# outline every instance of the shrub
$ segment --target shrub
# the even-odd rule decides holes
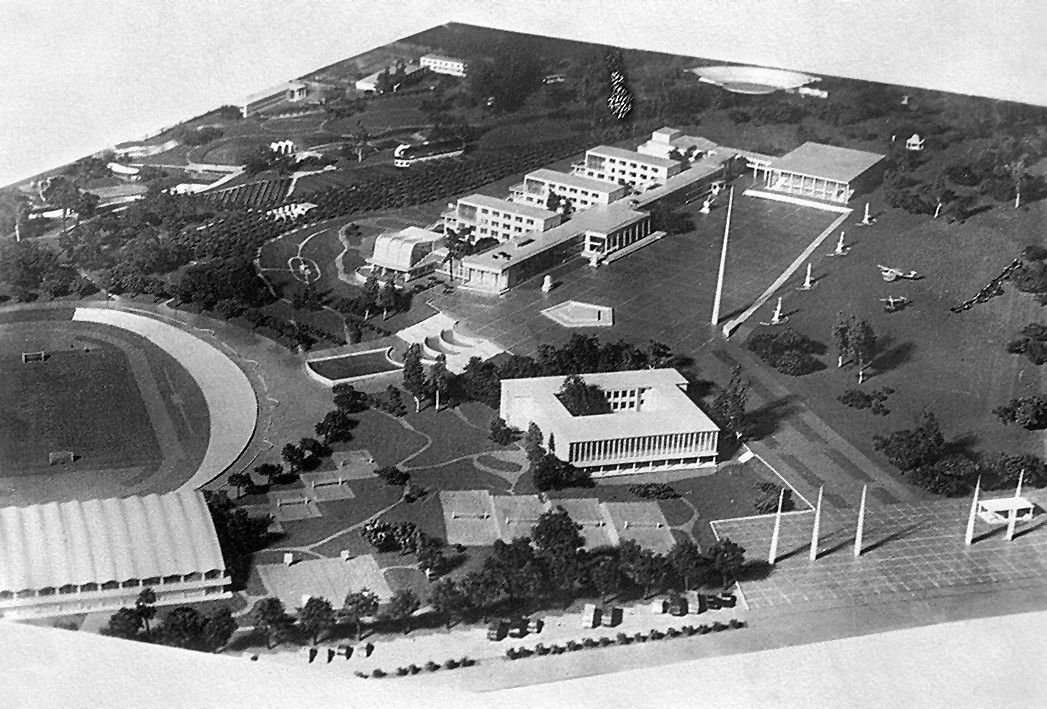
[[[477,661],[466,656],[459,660],[459,667],[470,667],[476,664]]]
[[[631,638],[624,633],[618,633],[616,636],[616,640],[617,644],[622,645],[626,645],[631,642]]]
[[[568,651],[574,652],[582,649],[582,645],[576,641],[570,640],[566,646]]]
[[[740,629],[745,627],[746,625],[745,621],[740,620],[733,617],[729,622],[729,626],[733,629]]]
[[[408,673],[408,668],[402,666],[397,668],[396,673],[399,676],[406,676]]]
[[[719,621],[715,621],[712,626],[712,632],[720,632],[727,629],[726,625]]]
[[[506,657],[510,660],[515,660],[519,658],[519,654],[515,648],[509,647],[505,652]]]
[[[874,449],[884,453],[893,465],[904,472],[911,471],[921,467],[935,463],[945,452],[945,441],[934,413],[925,413],[921,423],[917,428],[898,430],[886,437],[874,436]]]
[[[554,644],[551,648],[551,653],[555,655],[562,654],[565,652],[565,647],[558,644]]]
[[[697,626],[697,633],[702,635],[706,634],[710,632],[710,627],[704,624],[700,624],[702,625]]]
[[[419,666],[413,663],[407,667],[411,675],[417,675],[421,670]]]
[[[634,642],[642,643],[647,641],[647,636],[639,632],[637,632],[633,637]]]
[[[819,361],[809,354],[796,351],[787,351],[778,356],[770,362],[775,369],[781,373],[791,376],[801,376],[819,370]]]
[[[367,678],[370,676],[369,673],[358,670],[354,672],[354,675],[360,678]]]
[[[604,636],[599,639],[598,644],[602,647],[606,647],[610,645],[614,642],[611,638]]]
[[[824,352],[824,346],[808,337],[790,328],[775,332],[755,332],[746,343],[747,348],[768,364],[783,374],[798,376],[809,373],[821,368],[821,363],[812,355]]]
[[[664,638],[666,634],[654,629],[652,629],[649,634],[650,640],[660,640]]]
[[[375,678],[380,678],[385,677],[387,673],[379,668],[377,668],[372,671],[371,676]]]
[[[680,493],[675,490],[672,486],[665,483],[642,483],[630,485],[629,492],[643,499],[675,499],[680,497]]]
[[[582,641],[582,645],[587,648],[592,648],[597,646],[597,641],[592,638],[586,638]]]
[[[674,638],[678,637],[682,635],[681,631],[674,627],[670,627],[666,632],[666,636],[670,638]]]
[[[508,426],[504,419],[497,417],[491,421],[489,437],[492,441],[501,446],[509,445],[519,438],[520,434],[519,430]]]
[[[425,670],[430,672],[434,672],[440,669],[440,665],[435,662],[431,660],[424,665]]]
[[[537,655],[544,656],[550,654],[550,649],[541,643],[540,643],[534,648]]]
[[[1014,398],[1008,404],[994,408],[993,412],[1001,421],[1004,425],[1017,424],[1028,430],[1043,428],[1047,425],[1047,398],[1033,395]]]

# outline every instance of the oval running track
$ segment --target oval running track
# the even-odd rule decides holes
[[[209,411],[210,433],[205,454],[199,468],[178,490],[198,489],[223,473],[231,466],[246,448],[251,439],[257,423],[258,405],[254,390],[248,378],[232,360],[218,349],[201,339],[176,327],[152,318],[119,310],[81,307],[75,310],[73,320],[103,324],[127,330],[145,338],[168,353],[193,377],[203,394]]]

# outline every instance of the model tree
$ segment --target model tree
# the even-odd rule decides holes
[[[746,408],[751,384],[743,378],[743,372],[741,366],[736,366],[726,387],[723,388],[714,400],[712,407],[722,426],[739,440],[743,440],[747,434]]]
[[[109,618],[108,624],[101,629],[101,633],[107,636],[130,640],[137,639],[142,626],[142,619],[135,609],[127,608],[121,608]]]
[[[242,497],[244,489],[249,488],[253,486],[253,481],[250,474],[246,471],[240,471],[229,474],[228,483],[236,488],[238,498]]]
[[[227,644],[237,629],[238,625],[229,607],[224,606],[214,610],[206,616],[201,640],[202,650],[216,652]]]
[[[355,624],[357,643],[362,639],[362,618],[375,616],[379,608],[379,599],[372,591],[365,587],[359,591],[350,593],[345,597],[341,611],[341,616],[349,622]]]
[[[282,449],[281,454],[282,458],[289,468],[289,472],[293,474],[301,469],[305,459],[305,454],[300,448],[292,443],[287,443]]]
[[[383,311],[383,320],[388,319],[388,314],[390,310],[395,310],[397,307],[399,296],[397,289],[390,279],[379,290],[377,304]]]
[[[446,619],[446,626],[449,630],[454,623],[460,622],[464,615],[469,609],[469,600],[467,595],[455,580],[448,578],[443,578],[434,583],[429,598],[429,603],[437,613]]]
[[[668,559],[671,566],[676,575],[682,582],[684,590],[689,590],[694,586],[700,585],[704,579],[709,565],[708,559],[703,555],[699,547],[691,539],[685,539],[677,542],[669,552]]]
[[[711,570],[719,576],[725,589],[738,579],[739,574],[745,563],[744,550],[741,546],[725,537],[715,543],[708,549],[707,554]]]
[[[369,319],[372,309],[376,307],[378,300],[381,287],[377,279],[376,275],[372,272],[365,281],[362,294],[364,309],[364,320]]]
[[[203,616],[195,608],[188,606],[179,606],[168,612],[157,629],[157,634],[162,644],[185,649],[201,649],[202,639],[206,622]]]
[[[156,616],[156,611],[155,604],[157,600],[156,595],[152,588],[148,587],[142,590],[138,595],[135,604],[135,611],[138,615],[144,627],[147,638],[151,632],[150,621]]]
[[[545,455],[544,442],[544,438],[541,430],[536,423],[531,422],[524,437],[523,446],[529,463],[533,466]]]
[[[901,429],[887,436],[873,436],[874,450],[882,452],[895,467],[905,472],[937,462],[943,455],[946,449],[945,439],[935,415],[928,411],[923,416],[920,424],[912,429]]]
[[[410,632],[409,618],[420,608],[420,601],[414,591],[408,588],[402,588],[395,593],[381,613],[382,618],[387,621],[401,626],[405,635]]]
[[[851,357],[850,335],[851,319],[842,312],[838,312],[832,330],[832,341],[838,357],[838,368],[842,368],[844,364]]]
[[[420,411],[422,398],[425,394],[426,386],[426,379],[421,359],[422,355],[421,344],[413,343],[408,348],[404,356],[403,379],[404,388],[414,397],[416,408],[416,413]]]
[[[440,354],[430,369],[428,387],[435,399],[435,408],[437,412],[440,410],[441,396],[445,395],[448,390],[450,382],[450,374],[447,368],[445,354]]]
[[[578,375],[569,375],[564,381],[556,396],[568,411],[574,416],[583,416],[608,413],[612,411],[605,392],[597,384],[589,385]]]
[[[251,619],[254,623],[255,631],[265,637],[267,649],[271,649],[288,637],[291,623],[283,604],[277,597],[266,597],[256,601],[251,612]]]
[[[268,486],[272,487],[277,479],[283,474],[284,470],[282,465],[275,463],[264,463],[254,467],[254,472],[264,477]]]
[[[311,596],[301,608],[297,609],[297,620],[298,626],[311,640],[313,645],[317,644],[322,636],[329,632],[335,625],[335,612],[330,602],[321,597]]]
[[[864,380],[864,373],[875,355],[877,339],[872,327],[864,320],[852,323],[848,336],[849,343],[853,358],[857,366],[858,383],[861,384]]]

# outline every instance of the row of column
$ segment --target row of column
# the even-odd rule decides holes
[[[821,178],[784,172],[768,170],[765,174],[765,185],[774,189],[833,201],[840,201],[842,193],[846,191],[846,186],[842,183]]]
[[[577,442],[571,444],[569,456],[572,463],[589,463],[613,460],[625,457],[643,459],[705,454],[716,450],[716,432],[689,432],[691,433],[670,434]]]

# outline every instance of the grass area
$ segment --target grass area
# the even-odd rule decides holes
[[[523,467],[514,463],[495,458],[489,455],[482,455],[477,458],[477,462],[495,469],[512,473],[519,472]]]
[[[446,540],[446,530],[444,525],[442,508],[437,492],[433,491],[424,498],[411,503],[405,503],[398,506],[382,517],[391,523],[412,522],[422,531],[430,536]]]
[[[424,604],[428,598],[430,593],[431,585],[424,573],[417,568],[392,568],[384,571],[385,579],[394,593],[400,589],[411,589]],[[414,559],[414,555],[407,557],[403,557],[405,565]]]
[[[693,512],[690,506],[681,499],[669,499],[665,500],[659,500],[659,505],[669,524],[675,526],[686,523],[691,517]]]
[[[460,460],[449,464],[420,470],[411,470],[411,480],[432,490],[459,490],[486,489],[495,494],[507,494],[510,486],[508,482],[502,478],[477,469],[472,464],[472,460]]]
[[[360,423],[353,433],[354,441],[335,448],[355,449],[366,448],[370,452],[379,466],[393,465],[422,448],[426,440],[420,435],[401,426],[397,420],[385,414],[372,410],[353,415]]]
[[[406,463],[406,467],[424,467],[441,464],[463,456],[486,451],[495,450],[499,447],[489,440],[486,430],[478,429],[464,423],[453,411],[445,409],[439,412],[430,406],[417,413],[410,413],[404,419],[417,430],[429,436],[433,440],[426,449]]]
[[[310,545],[346,528],[361,522],[382,509],[396,502],[401,497],[401,489],[387,486],[377,479],[352,481],[351,487],[356,496],[352,499],[319,503],[322,517],[281,523],[284,528],[284,535],[271,543],[270,547],[298,547]],[[346,537],[359,534],[351,531]]]
[[[31,474],[47,471],[49,451],[73,451],[80,460],[74,465],[91,469],[156,464],[161,454],[139,386],[127,355],[118,348],[100,341],[91,341],[85,353],[82,344],[89,331],[74,325],[49,325],[45,334],[38,326],[29,323],[4,328],[0,335],[0,377],[4,383],[4,405],[0,414],[0,466],[7,470]],[[20,352],[46,349],[49,353],[47,361],[22,364]]]
[[[400,368],[388,361],[384,350],[376,352],[352,354],[333,359],[327,359],[307,364],[314,372],[333,380],[386,372],[396,371]]]
[[[965,450],[1041,453],[1041,434],[1003,425],[990,411],[1016,396],[1039,394],[1040,373],[1034,365],[1005,351],[1005,345],[1026,323],[1042,321],[1042,309],[1032,297],[1006,285],[1004,295],[957,315],[947,309],[967,299],[999,273],[1027,243],[1039,243],[1046,207],[1040,202],[1020,211],[1001,205],[960,225],[890,210],[880,213],[876,226],[848,232],[854,246],[847,259],[831,259],[815,266],[815,275],[823,275],[816,290],[792,298],[790,327],[828,344],[836,311],[844,310],[868,321],[878,335],[878,351],[862,391],[891,387],[894,391],[885,403],[890,412],[886,417],[845,407],[836,400],[845,389],[858,388],[854,368],[836,369],[832,351],[823,357],[828,368],[800,378],[781,377],[781,382],[860,450],[889,468],[887,461],[872,449],[872,436],[911,427],[925,409],[936,413],[946,437]],[[921,280],[883,283],[876,264],[916,270],[926,276]],[[912,305],[899,313],[885,314],[878,299],[889,295],[910,297]]]

